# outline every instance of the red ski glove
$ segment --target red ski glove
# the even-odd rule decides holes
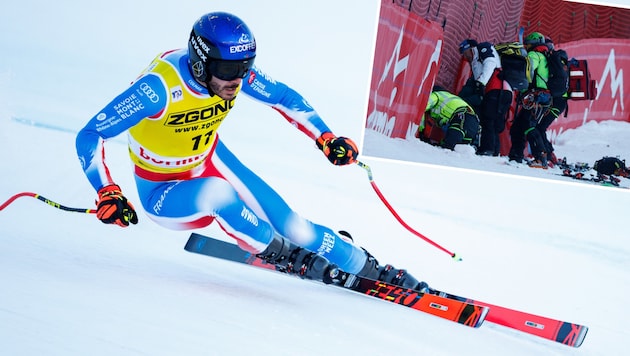
[[[321,135],[316,141],[317,146],[326,156],[330,162],[336,165],[345,165],[355,163],[358,153],[358,149],[355,143],[351,139],[344,137],[336,137],[333,133],[327,132]]]
[[[103,187],[98,192],[99,199],[97,203],[97,211],[96,215],[99,220],[106,224],[116,224],[122,227],[127,227],[130,223],[137,224],[138,220],[137,214],[133,206],[124,196],[121,191],[119,186],[114,184]]]

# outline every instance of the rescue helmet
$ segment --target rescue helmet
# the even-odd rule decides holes
[[[545,44],[545,36],[539,32],[533,32],[526,36],[523,41],[525,45],[532,45],[537,46],[535,45]]]
[[[472,39],[466,39],[462,41],[459,46],[459,50],[460,54],[462,54],[467,50],[478,45],[478,43],[476,40]]]

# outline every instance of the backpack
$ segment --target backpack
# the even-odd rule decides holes
[[[524,90],[529,87],[530,77],[530,62],[523,44],[519,42],[505,42],[496,44],[494,46],[500,58],[502,69],[499,78],[508,82],[513,90]]]
[[[593,168],[600,174],[608,175],[612,175],[627,176],[628,172],[625,164],[625,160],[621,160],[615,157],[603,157],[603,158],[595,162]]]
[[[587,60],[580,60],[573,58],[569,61],[569,99],[574,100],[594,100],[597,95],[596,81],[592,79],[588,67]]]
[[[568,56],[565,50],[557,49],[559,50],[549,50],[546,54],[549,77],[548,75],[547,87],[553,97],[559,97],[568,92],[569,86],[569,73]]]

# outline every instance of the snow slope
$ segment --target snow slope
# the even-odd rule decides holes
[[[371,189],[366,173],[358,167],[333,167],[307,138],[288,125],[277,113],[242,97],[222,130],[223,140],[252,168],[276,188],[296,210],[313,220],[350,231],[358,242],[382,261],[406,268],[435,287],[489,302],[587,325],[591,328],[581,349],[574,349],[490,324],[471,329],[390,304],[321,285],[184,252],[188,233],[165,230],[140,215],[140,224],[127,229],[102,224],[89,214],[63,212],[31,198],[20,198],[0,213],[0,353],[4,355],[335,355],[359,354],[380,355],[411,354],[438,355],[627,355],[625,340],[629,338],[627,299],[630,266],[627,217],[630,195],[626,190],[504,174],[498,174],[360,156],[373,170],[375,183],[407,223],[465,259],[458,263],[402,228]],[[185,45],[191,23],[204,12],[219,9],[236,12],[250,24],[259,42],[258,66],[304,93],[337,133],[361,140],[377,3],[363,1],[298,3],[274,0],[264,9],[254,0],[203,7],[192,1],[180,1],[176,9],[146,1],[126,2],[117,0],[101,3],[47,2],[27,1],[10,3],[10,11],[0,11],[0,42],[5,54],[0,63],[0,143],[0,165],[3,170],[0,203],[19,192],[32,191],[68,206],[92,207],[95,195],[80,169],[74,150],[74,132],[120,90],[161,50]],[[108,143],[108,162],[113,175],[132,201],[138,201],[123,140]],[[415,142],[392,142],[387,147],[406,152]],[[619,126],[620,137],[628,137],[630,128]],[[367,131],[365,141],[384,139]],[[199,232],[220,235],[214,227]],[[329,55],[344,50],[352,55]],[[607,130],[606,123],[593,129]]]
[[[574,184],[595,184],[591,182],[579,181],[562,175],[562,169],[559,165],[548,169],[536,169],[528,167],[525,163],[521,164],[510,162],[506,156],[499,157],[477,156],[471,146],[465,145],[457,145],[454,151],[446,150],[423,142],[417,139],[392,139],[367,128],[364,133],[363,149],[362,153],[371,157],[433,165],[439,165],[448,168],[455,168],[519,176],[529,178],[549,179]],[[627,138],[630,131],[630,122],[610,121],[599,122],[591,121],[576,129],[568,130],[559,135],[554,142],[555,153],[559,159],[566,158],[567,163],[587,163],[591,169],[584,172],[587,178],[596,177],[598,173],[592,168],[596,161],[605,156],[616,157],[625,160],[630,164],[630,142]],[[626,189],[630,188],[630,179],[625,179],[617,176],[619,187]]]

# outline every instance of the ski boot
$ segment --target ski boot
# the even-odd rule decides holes
[[[266,249],[256,256],[274,265],[280,270],[287,273],[296,275],[301,278],[320,281],[329,284],[333,282],[329,272],[334,269],[338,269],[336,265],[332,264],[324,257],[297,245],[285,238],[276,234]]]
[[[377,260],[368,252],[364,249],[367,256],[366,263],[361,271],[356,275],[360,276],[385,282],[400,286],[400,287],[412,289],[425,293],[430,291],[428,284],[423,281],[419,281],[404,269],[395,269],[392,265],[388,264],[380,266]]]
[[[547,156],[546,158],[546,153],[543,152],[539,157],[535,159],[528,162],[529,167],[534,168],[548,169],[549,168],[548,163]]]

